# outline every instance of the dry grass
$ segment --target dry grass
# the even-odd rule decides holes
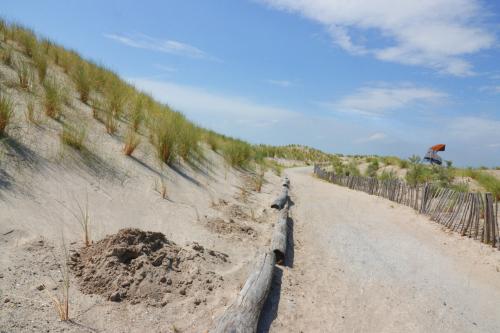
[[[80,225],[81,226],[84,238],[84,243],[87,248],[92,242],[91,240],[90,227],[90,219],[88,199],[88,192],[87,194],[85,204],[85,206],[80,205],[80,203],[75,199],[78,209],[78,213],[71,212]]]
[[[35,109],[35,105],[33,101],[29,101],[25,112],[25,117],[28,122],[33,124],[38,125],[41,123],[41,120],[39,116],[36,112]]]
[[[9,47],[2,52],[2,60],[4,64],[12,68],[16,67],[15,66],[14,53],[12,49],[12,48]]]
[[[30,91],[32,88],[34,77],[33,71],[30,65],[26,62],[22,60],[19,60],[16,64],[15,68],[18,78],[18,83],[20,88]]]
[[[86,66],[82,63],[77,70],[74,76],[74,79],[80,98],[81,101],[86,104],[88,101],[90,95],[91,89],[91,82],[88,71],[87,66]]]
[[[126,156],[131,156],[134,151],[140,143],[140,139],[133,129],[130,129],[127,133],[126,137],[125,138],[125,144],[123,150],[123,151]]]
[[[46,80],[44,83],[45,97],[44,102],[45,110],[45,114],[51,118],[55,119],[59,119],[62,112],[62,108],[63,98],[60,87],[55,80]]]
[[[72,125],[64,124],[60,137],[62,143],[78,151],[82,151],[84,147],[84,141],[86,137],[86,128],[78,128]]]
[[[264,182],[264,175],[265,171],[263,167],[261,167],[257,175],[254,176],[254,187],[255,191],[260,193]]]
[[[46,55],[42,52],[38,51],[33,58],[34,63],[38,73],[39,83],[43,83],[47,74],[48,67],[48,63]]]
[[[13,114],[13,104],[11,100],[6,96],[0,94],[0,137],[3,137],[5,135],[6,129],[9,124],[11,121]]]
[[[60,276],[60,288],[56,288],[60,290],[60,294],[56,295],[50,292],[46,286],[43,286],[49,297],[52,301],[55,309],[61,321],[65,321],[69,320],[69,293],[70,285],[69,260],[69,256],[65,242],[63,237],[62,242],[63,262],[59,262],[59,261],[54,253],[52,253],[54,257],[58,263]]]
[[[104,121],[105,127],[108,134],[112,135],[117,132],[118,125],[117,121],[115,117],[111,112],[107,111],[104,113],[106,113]]]
[[[165,183],[163,177],[160,177],[159,181],[156,180],[155,183],[155,191],[159,193],[163,199],[167,199],[168,197],[167,192],[167,188]]]

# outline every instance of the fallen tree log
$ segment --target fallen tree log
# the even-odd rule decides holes
[[[235,301],[230,305],[219,319],[215,328],[211,333],[252,333],[256,332],[257,326],[261,311],[270,290],[275,263],[275,253],[271,251],[264,254],[260,257],[254,270],[250,275]]]
[[[274,208],[280,210],[285,206],[288,200],[288,188],[284,186],[282,187],[282,191],[278,198],[272,203],[271,208]]]
[[[277,222],[275,225],[272,239],[271,244],[271,249],[275,254],[277,264],[284,264],[287,242],[287,236],[288,206],[286,208],[280,211],[279,217]]]

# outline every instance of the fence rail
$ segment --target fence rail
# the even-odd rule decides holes
[[[448,188],[443,188],[431,183],[416,186],[412,186],[399,179],[381,180],[369,177],[337,175],[332,172],[324,170],[321,165],[314,165],[314,174],[321,179],[356,190],[383,197],[392,201],[411,207],[420,213],[428,216],[434,221],[453,231],[458,232],[463,236],[467,236],[496,247],[500,248],[498,221],[498,204],[491,193],[466,193],[458,192]]]

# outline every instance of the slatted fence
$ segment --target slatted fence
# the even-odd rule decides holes
[[[458,232],[463,236],[467,236],[478,240],[484,243],[500,248],[498,221],[498,204],[491,193],[468,193],[458,192],[448,188],[443,188],[431,183],[416,186],[412,186],[399,179],[381,180],[369,177],[337,175],[333,172],[327,171],[320,165],[314,165],[314,174],[320,178],[338,185],[347,187],[351,189],[365,192],[369,194],[380,196],[395,202],[411,207],[420,213],[428,216],[434,221],[453,231]]]

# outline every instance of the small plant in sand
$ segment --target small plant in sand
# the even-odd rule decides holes
[[[23,89],[30,90],[31,90],[33,82],[34,76],[31,66],[26,62],[21,60],[16,64],[16,70],[18,78],[19,87]]]
[[[253,181],[254,179],[254,188],[256,192],[261,192],[262,186],[264,182],[264,175],[265,171],[263,167],[260,167],[259,173],[255,175]]]
[[[86,136],[86,132],[85,128],[78,128],[74,126],[68,124],[64,124],[60,137],[63,144],[80,151],[84,148],[84,141]]]
[[[90,229],[90,219],[88,199],[88,192],[87,194],[85,204],[85,206],[83,206],[76,200],[75,200],[77,204],[78,209],[78,213],[71,212],[80,225],[81,226],[84,237],[84,243],[87,248],[92,242],[91,240]]]
[[[131,126],[133,130],[137,132],[142,121],[143,121],[144,115],[143,111],[145,103],[144,98],[143,96],[139,95],[136,100],[134,107],[131,112],[130,117]]]
[[[6,96],[0,94],[0,137],[4,136],[5,134],[6,128],[7,126],[11,121],[13,114],[13,104],[11,100]]]
[[[123,150],[124,154],[128,156],[130,156],[134,151],[136,149],[140,142],[140,140],[139,136],[135,133],[133,129],[130,129],[127,133],[125,139],[125,144]]]
[[[62,242],[62,248],[63,258],[62,262],[58,262],[57,257],[54,252],[53,255],[58,263],[60,277],[59,282],[60,285],[58,289],[61,291],[56,295],[52,293],[44,286],[43,287],[52,301],[55,309],[61,321],[65,321],[69,320],[69,291],[70,287],[69,268],[69,256],[65,242],[63,237]]]
[[[163,199],[167,199],[167,188],[165,183],[163,177],[160,177],[159,180],[155,180],[155,191],[159,193]]]
[[[81,101],[86,104],[88,101],[90,95],[91,87],[91,82],[87,67],[83,64],[82,63],[76,71],[74,76],[74,80],[76,84],[77,90],[79,94],[80,98]]]
[[[37,125],[39,125],[41,121],[35,109],[35,105],[33,101],[29,101],[27,105],[27,107],[25,113],[26,120],[30,123]]]
[[[45,110],[45,114],[51,118],[56,119],[60,117],[62,109],[62,96],[61,91],[59,86],[55,80],[47,80],[44,82],[45,98],[44,102]]]
[[[105,115],[104,124],[105,124],[106,132],[111,135],[113,135],[117,130],[118,126],[117,121],[115,117],[111,112],[107,111],[105,111]]]

